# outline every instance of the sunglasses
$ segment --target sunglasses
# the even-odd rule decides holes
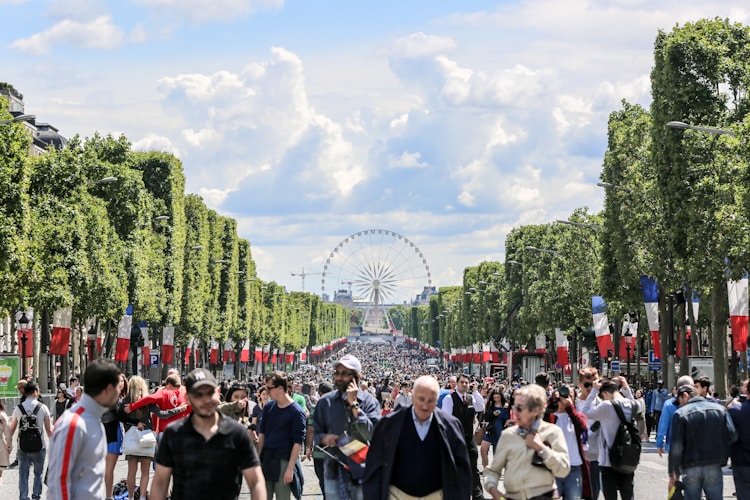
[[[520,413],[524,411],[524,407],[520,405],[515,405],[514,408],[515,411]]]
[[[592,382],[584,382],[583,384],[584,388],[591,388],[593,386]]]

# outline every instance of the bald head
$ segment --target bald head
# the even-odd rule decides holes
[[[440,390],[438,381],[434,377],[429,375],[425,375],[420,377],[415,380],[413,387],[413,391],[417,392],[418,387],[438,394]]]

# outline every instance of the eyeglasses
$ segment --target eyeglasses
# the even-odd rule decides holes
[[[524,407],[520,405],[515,405],[514,408],[515,411],[518,412],[522,412],[524,411]]]
[[[353,372],[349,371],[343,371],[345,372],[339,371],[335,371],[334,374],[334,376],[341,377],[349,377],[353,376]]]
[[[277,387],[272,385],[270,386],[266,386],[266,388],[269,392],[270,391],[275,388]]]

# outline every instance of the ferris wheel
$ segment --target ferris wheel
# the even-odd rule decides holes
[[[364,309],[363,327],[370,332],[386,333],[391,323],[387,314],[387,306],[397,304],[413,304],[417,296],[423,293],[426,287],[431,286],[431,276],[428,262],[416,244],[405,237],[392,231],[380,229],[369,229],[352,234],[343,240],[330,252],[323,270],[321,285],[322,292],[326,294],[326,288],[334,294],[333,300]]]

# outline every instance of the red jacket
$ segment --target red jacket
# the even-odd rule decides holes
[[[134,411],[150,404],[155,404],[162,410],[170,410],[187,403],[185,395],[178,389],[174,390],[162,388],[152,394],[144,397],[135,402],[130,405],[130,410]],[[185,417],[190,413],[189,408],[183,412],[176,415],[168,419],[162,419],[152,416],[153,429],[158,433],[163,431],[170,423]]]

